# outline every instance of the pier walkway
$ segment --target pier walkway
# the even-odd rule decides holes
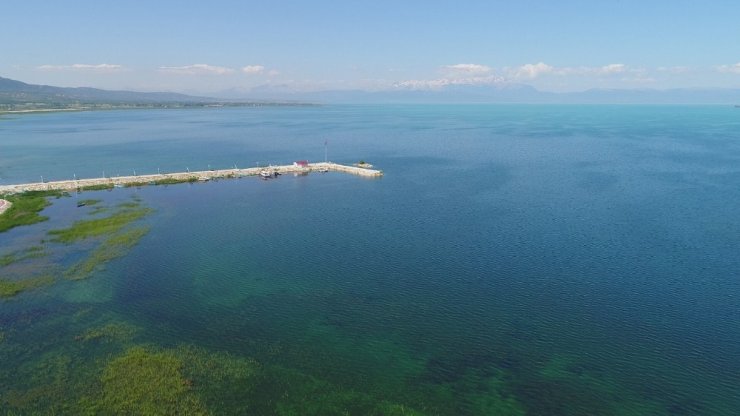
[[[129,176],[123,176],[43,182],[0,186],[0,194],[13,194],[31,191],[39,191],[54,190],[71,191],[112,187],[119,186],[139,186],[204,181],[223,178],[235,178],[249,176],[258,176],[263,171],[282,174],[306,174],[312,172],[341,172],[366,177],[379,177],[383,175],[382,171],[360,167],[344,165],[328,162],[310,163],[306,166],[286,165],[263,167],[254,167],[243,169],[230,169],[169,173]]]

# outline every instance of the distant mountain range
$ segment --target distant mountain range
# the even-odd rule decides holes
[[[438,103],[442,104],[479,103],[564,104],[716,104],[727,105],[740,104],[740,89],[669,89],[665,90],[647,89],[595,89],[579,92],[557,93],[540,91],[529,85],[517,84],[498,84],[494,85],[450,85],[434,89],[416,90],[403,88],[375,91],[349,90],[341,90],[306,92],[292,92],[286,86],[260,87],[245,91],[225,91],[216,95],[234,98],[241,97],[249,97],[255,99],[274,99],[324,103],[353,103],[358,104],[369,103]]]
[[[195,96],[176,93],[158,92],[112,91],[86,87],[70,88],[29,84],[19,81],[0,77],[0,112],[12,112],[66,110],[102,109],[125,108],[172,108],[226,106],[260,106],[283,105],[303,105],[299,103],[240,99],[230,99]]]
[[[449,85],[434,89],[417,89],[399,88],[376,91],[350,90],[333,90],[306,92],[295,91],[288,85],[269,85],[248,89],[235,89],[213,93],[218,98],[161,92],[112,91],[92,88],[66,88],[42,85],[35,85],[0,77],[0,110],[64,108],[155,107],[229,105],[265,105],[309,103],[400,104],[453,103],[520,103],[543,104],[711,104],[734,105],[740,104],[740,89],[670,89],[666,90],[644,89],[623,90],[619,89],[594,89],[581,92],[561,93],[544,92],[523,84],[504,83],[488,85]]]
[[[47,103],[69,104],[74,103],[103,103],[116,104],[181,102],[185,103],[202,102],[214,102],[219,100],[211,98],[189,96],[185,94],[153,92],[148,93],[127,91],[113,91],[90,88],[68,88],[29,84],[18,81],[0,77],[0,104]]]

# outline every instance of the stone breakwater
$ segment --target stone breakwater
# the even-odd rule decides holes
[[[381,177],[384,173],[379,170],[344,165],[328,162],[319,162],[303,166],[295,165],[287,165],[263,167],[255,167],[243,169],[234,169],[199,171],[129,176],[123,176],[42,182],[0,186],[0,194],[13,194],[31,191],[43,191],[50,190],[73,191],[94,187],[133,186],[142,186],[152,184],[165,184],[169,183],[205,181],[213,179],[245,177],[246,176],[258,176],[262,172],[286,174],[292,173],[299,174],[306,174],[312,172],[339,172],[352,174],[365,177]]]

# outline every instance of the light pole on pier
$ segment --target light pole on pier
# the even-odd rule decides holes
[[[325,140],[325,164],[328,160],[328,140]]]

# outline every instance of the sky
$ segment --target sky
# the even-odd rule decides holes
[[[345,89],[378,90],[407,89],[438,89],[450,85],[490,85],[527,84],[544,91],[581,91],[594,88],[740,88],[740,1],[699,0],[586,0],[444,1],[440,0],[228,1],[137,1],[72,1],[6,0],[0,8],[0,76],[37,84],[194,93],[267,89],[305,91]]]

